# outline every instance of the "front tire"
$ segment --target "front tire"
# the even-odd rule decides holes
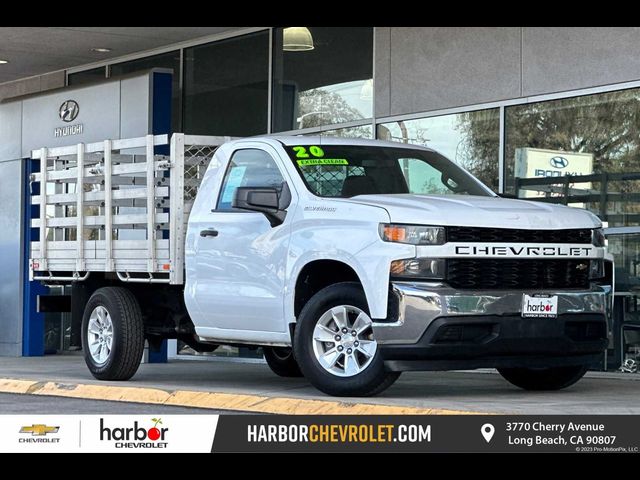
[[[93,376],[100,380],[128,380],[135,374],[141,362],[144,350],[144,329],[141,311],[137,300],[129,290],[119,287],[106,287],[96,290],[87,303],[83,317],[82,328],[82,344],[86,363]]]
[[[300,368],[305,377],[319,390],[330,395],[360,397],[376,395],[391,386],[401,373],[385,371],[382,357],[374,336],[365,295],[360,285],[355,283],[339,283],[325,288],[315,294],[305,306],[299,316],[294,335],[294,352]]]
[[[302,373],[294,357],[292,347],[263,347],[264,358],[272,371],[277,375],[283,377],[303,377]]]
[[[584,376],[588,369],[588,366],[568,366],[566,367],[555,367],[538,369],[524,368],[503,368],[497,370],[508,382],[522,389],[531,391],[558,390],[569,387],[577,382]]]

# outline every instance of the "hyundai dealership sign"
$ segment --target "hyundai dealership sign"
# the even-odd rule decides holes
[[[150,71],[93,84],[65,88],[11,100],[0,104],[0,161],[29,157],[32,149],[68,145],[71,137],[73,143],[87,143],[99,141],[108,138],[129,138],[147,135],[153,131],[151,120],[153,116],[153,83]],[[153,69],[159,73],[169,73],[162,69]]]
[[[74,100],[66,100],[59,106],[58,115],[62,121],[68,123],[73,122],[78,117],[80,109],[78,102]],[[60,127],[56,127],[54,130],[54,136],[58,137],[83,134],[83,123],[76,123],[78,124],[67,125]]]
[[[581,153],[531,148],[521,148],[516,150],[515,159],[515,175],[517,178],[554,177],[585,175],[593,174],[593,154],[589,153]],[[522,193],[525,198],[531,198],[540,197],[546,194],[542,191],[528,190]],[[570,186],[576,189],[591,189],[591,183],[575,183]]]

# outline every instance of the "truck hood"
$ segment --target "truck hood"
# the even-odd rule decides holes
[[[597,228],[601,226],[600,220],[594,214],[582,209],[525,200],[507,199],[500,197],[470,196],[457,195],[447,196],[413,195],[409,194],[394,194],[390,195],[360,195],[351,198],[347,201],[379,207],[386,209],[392,222],[413,224],[470,226],[479,227],[537,229]]]

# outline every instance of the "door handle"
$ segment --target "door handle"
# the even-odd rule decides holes
[[[216,229],[212,228],[211,229],[207,229],[200,231],[200,236],[203,237],[217,237],[219,233]]]

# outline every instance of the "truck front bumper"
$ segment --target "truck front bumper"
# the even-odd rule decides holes
[[[387,368],[391,370],[444,370],[464,368],[499,367],[541,367],[588,364],[597,360],[607,345],[607,331],[606,314],[608,298],[606,287],[595,286],[585,291],[554,291],[548,290],[531,292],[515,291],[458,291],[443,284],[427,283],[394,282],[391,286],[388,319],[374,322],[374,332]],[[558,296],[558,318],[521,318],[522,293],[544,293]]]

